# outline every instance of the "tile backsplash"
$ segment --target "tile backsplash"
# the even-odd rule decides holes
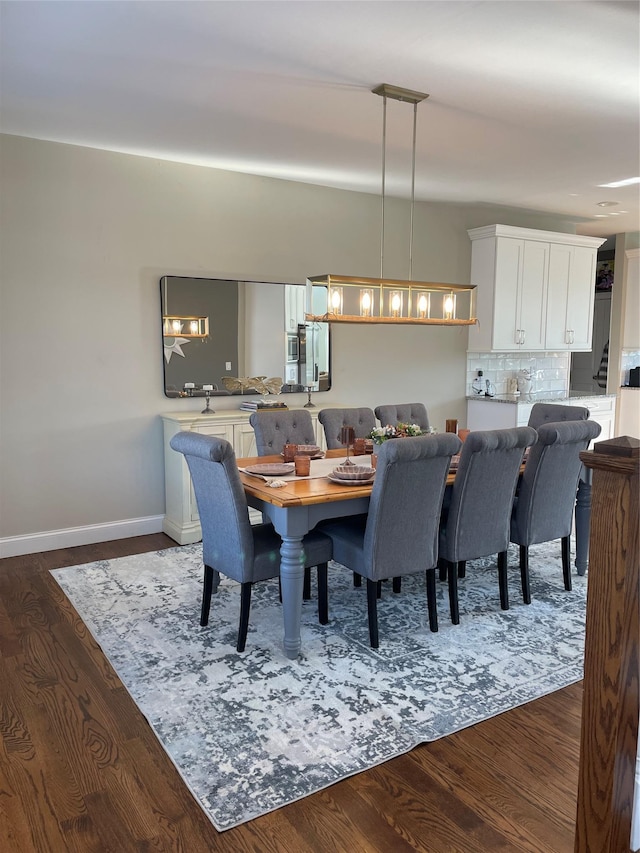
[[[483,371],[483,379],[491,381],[497,395],[507,394],[507,381],[516,377],[519,370],[528,369],[533,380],[533,392],[563,391],[568,393],[570,373],[571,352],[563,352],[467,353],[467,372],[466,379],[467,395],[472,395],[472,382],[476,378],[478,369]]]

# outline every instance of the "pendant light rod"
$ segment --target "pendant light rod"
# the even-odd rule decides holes
[[[428,98],[428,94],[387,84],[381,84],[373,89],[372,93],[383,97],[382,158],[381,214],[380,267],[380,278],[384,278],[384,254],[385,220],[386,174],[386,132],[387,110],[387,98],[414,104],[413,113],[412,153],[411,182],[410,221],[409,248],[409,280],[412,280],[413,246],[415,191],[416,147],[417,131],[417,105]]]
[[[380,249],[380,278],[384,278],[384,249],[385,227],[385,200],[386,178],[386,128],[387,106],[387,97],[385,93],[383,96],[383,114],[382,137],[382,156],[381,179],[381,226]]]

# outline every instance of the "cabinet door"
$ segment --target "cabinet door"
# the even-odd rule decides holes
[[[518,326],[520,330],[519,341],[520,348],[526,350],[545,350],[546,297],[548,272],[549,244],[535,241],[524,241],[521,285],[519,295]]]
[[[570,350],[591,350],[594,311],[595,285],[596,250],[584,247],[573,247],[569,277],[567,300],[567,326],[570,333]]]
[[[546,330],[546,346],[548,350],[591,350],[595,286],[595,264],[596,252],[592,248],[560,245],[551,245],[550,252]]]
[[[258,455],[256,446],[254,429],[249,422],[244,423],[235,424],[233,428],[234,434],[233,443],[236,456],[241,458],[248,457],[253,457]]]
[[[522,266],[524,241],[508,238],[498,238],[496,246],[495,267],[495,275],[494,316],[492,349],[499,350],[513,351],[519,348],[520,329],[519,318],[519,293],[522,281]]]

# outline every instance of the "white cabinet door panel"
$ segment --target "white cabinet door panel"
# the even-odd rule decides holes
[[[523,349],[528,350],[545,349],[546,291],[549,247],[546,243],[525,241],[523,255],[523,269],[519,312],[520,344]]]

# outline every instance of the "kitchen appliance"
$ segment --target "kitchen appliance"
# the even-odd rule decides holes
[[[287,364],[297,364],[299,360],[299,338],[297,334],[287,334],[287,343],[286,360]]]

